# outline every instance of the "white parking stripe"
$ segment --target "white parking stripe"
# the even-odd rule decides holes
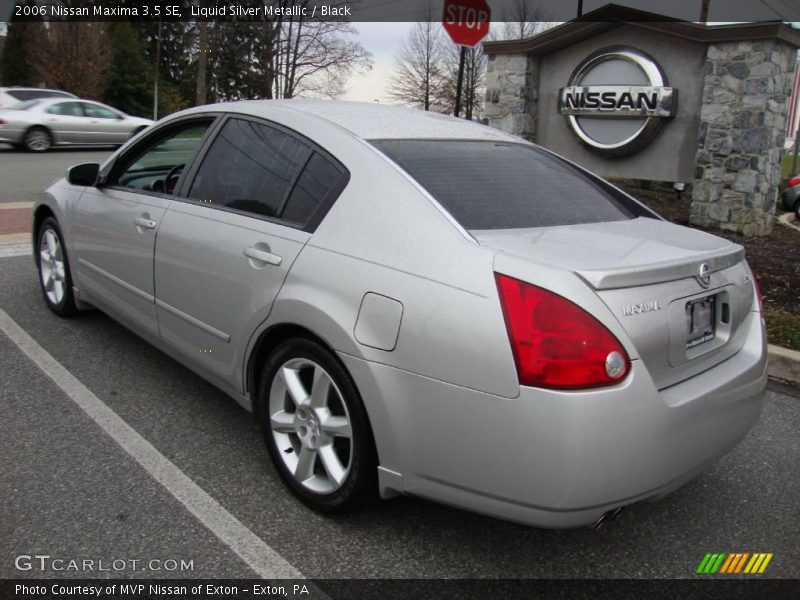
[[[302,574],[195,483],[173,463],[163,455],[96,396],[32,338],[4,311],[0,308],[0,328],[45,374],[125,451],[139,463],[145,470],[194,515],[197,519],[234,552],[260,577],[270,579],[288,579],[303,578]]]

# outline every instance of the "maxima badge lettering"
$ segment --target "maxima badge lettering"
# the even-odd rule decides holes
[[[558,105],[559,112],[565,115],[572,130],[582,142],[593,150],[605,155],[615,157],[630,155],[640,150],[653,140],[665,119],[674,115],[677,101],[677,90],[669,87],[665,75],[655,60],[643,52],[629,47],[614,46],[599,50],[585,59],[571,75],[568,86],[560,89]]]

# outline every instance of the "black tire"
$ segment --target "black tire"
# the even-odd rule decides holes
[[[47,217],[41,224],[37,233],[36,256],[36,264],[38,269],[40,286],[43,297],[49,309],[54,313],[62,317],[72,316],[78,312],[73,293],[73,286],[67,253],[62,234],[56,220],[52,217]],[[63,265],[63,296],[57,301],[50,297],[45,280],[45,270],[47,266],[42,264],[42,256],[43,244],[46,244],[45,238],[49,231],[55,235],[60,246]]]
[[[23,142],[25,149],[31,152],[44,152],[50,149],[53,141],[52,136],[46,128],[38,126],[36,126],[29,129],[25,134]]]
[[[377,487],[377,455],[372,432],[365,408],[353,380],[335,355],[318,343],[305,338],[293,338],[282,343],[270,354],[263,368],[257,398],[259,419],[267,448],[274,465],[287,487],[304,503],[319,512],[330,514],[347,512],[359,508],[376,497]],[[338,488],[326,494],[313,491],[300,482],[289,469],[279,449],[271,427],[270,394],[278,372],[288,361],[312,361],[321,367],[330,378],[339,394],[333,397],[341,399],[350,422],[349,455],[349,471]],[[327,469],[320,458],[314,458],[316,470],[323,471]],[[300,443],[299,437],[292,433],[286,439],[292,438],[294,443]],[[287,392],[285,401],[291,405],[291,401]],[[285,454],[293,451],[285,448]],[[295,455],[299,451],[295,445]]]

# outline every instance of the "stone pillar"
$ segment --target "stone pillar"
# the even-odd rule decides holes
[[[525,54],[495,55],[487,56],[486,94],[485,103],[485,120],[486,124],[511,134],[519,136],[534,142],[535,134],[538,93],[538,83],[539,61],[538,57],[529,57]]]
[[[709,43],[706,59],[695,174],[689,222],[703,226],[712,226],[749,236],[769,234],[772,229],[780,179],[784,139],[784,128],[796,54],[796,48],[777,40]]]

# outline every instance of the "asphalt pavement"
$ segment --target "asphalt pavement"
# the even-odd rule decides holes
[[[37,154],[16,149],[9,145],[0,143],[0,203],[9,202],[34,202],[39,193],[53,181],[65,175],[68,168],[77,164],[89,162],[102,162],[113,152],[115,148],[55,148],[45,153]]]

